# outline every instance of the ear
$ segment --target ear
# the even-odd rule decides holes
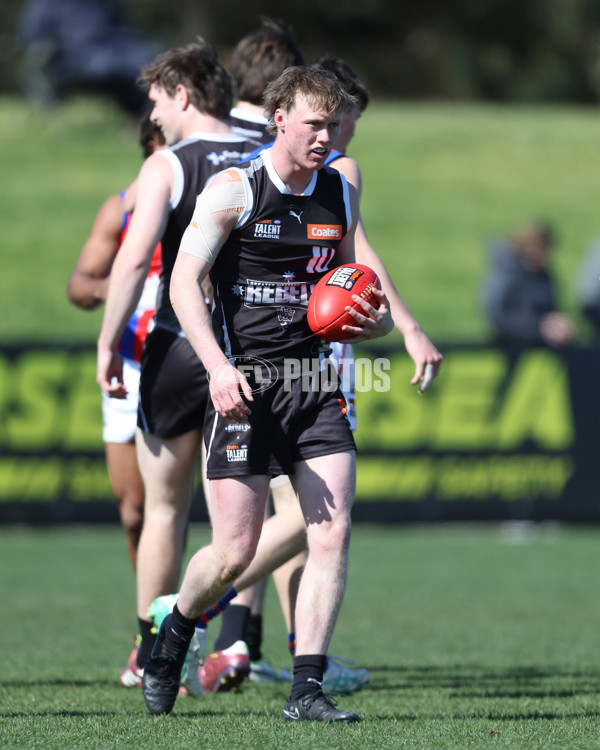
[[[273,120],[278,130],[285,130],[286,114],[284,110],[279,108],[275,111]]]
[[[182,111],[186,110],[190,104],[190,98],[189,93],[186,87],[182,84],[177,84],[175,94],[175,99],[178,103]]]

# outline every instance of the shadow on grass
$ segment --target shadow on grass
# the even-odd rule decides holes
[[[45,678],[43,679],[33,679],[29,680],[13,679],[0,680],[0,687],[26,688],[27,687],[93,687],[108,687],[116,685],[115,680],[100,680],[96,679],[92,680],[65,679],[53,678]]]
[[[211,710],[180,713],[175,709],[170,715],[156,716],[149,713],[142,707],[140,711],[140,717],[145,717],[150,721],[196,721],[200,718],[223,718],[225,715],[230,718],[234,715],[240,719],[258,719],[265,717],[264,711],[234,711],[230,709],[226,711],[219,711]],[[11,718],[51,717],[74,718],[88,718],[92,717],[103,718],[123,718],[124,714],[116,711],[94,710],[87,711],[77,710],[66,710],[59,709],[55,710],[25,711],[0,711],[0,717],[4,719]]]
[[[368,690],[381,691],[409,691],[423,689],[448,690],[448,698],[542,698],[547,697],[564,698],[600,694],[600,669],[578,669],[526,666],[500,668],[469,665],[406,667],[385,665],[368,667],[373,675]],[[377,675],[381,675],[383,679],[378,681]]]
[[[431,713],[425,712],[417,714],[401,713],[391,713],[363,716],[363,721],[389,723],[438,720],[442,721],[455,720],[511,721],[550,720],[573,720],[589,718],[594,719],[600,718],[600,711],[588,711],[575,712],[537,711],[516,713],[476,712]],[[195,722],[199,719],[220,719],[226,715],[229,720],[233,718],[237,720],[250,719],[265,719],[265,711],[238,711],[230,709],[226,711],[198,711],[182,713],[174,712],[168,716],[158,717],[146,714],[148,721],[162,720],[172,722]],[[123,713],[111,711],[44,710],[46,711],[0,711],[0,717],[4,719],[59,718],[123,718]],[[280,722],[280,715],[275,711],[271,717]]]
[[[500,714],[492,712],[487,714],[479,712],[447,713],[425,713],[416,715],[412,714],[377,714],[368,717],[370,721],[384,722],[425,721],[438,720],[442,721],[455,720],[472,720],[493,721],[497,722],[508,721],[516,722],[520,721],[543,720],[575,720],[589,718],[595,719],[600,718],[600,711],[562,712],[541,712],[506,713]]]
[[[355,695],[354,699],[372,694],[375,700],[393,703],[409,697],[434,698],[434,703],[450,701],[448,713],[439,709],[411,711],[393,710],[397,707],[390,704],[391,712],[381,713],[381,705],[371,705],[377,713],[365,716],[366,721],[401,722],[456,719],[507,722],[549,720],[600,719],[600,709],[574,705],[571,699],[600,695],[600,668],[589,669],[528,665],[501,667],[478,665],[411,666],[371,665],[370,666],[371,680],[363,692]],[[228,704],[218,707],[205,702],[193,708],[189,707],[163,718],[168,721],[193,721],[203,717],[215,719],[234,716],[239,719],[264,717],[264,710],[254,711]],[[57,678],[33,680],[0,680],[0,688],[65,687],[114,687],[113,680],[70,680]],[[0,711],[2,718],[49,717],[111,717],[122,716],[121,712],[99,710],[95,707],[88,712],[79,710],[45,709],[38,711]],[[525,705],[520,711],[518,704],[505,702],[512,700],[564,700],[565,704]],[[466,701],[464,711],[457,707],[456,700]],[[144,713],[140,705],[140,716]],[[147,714],[149,719],[157,718]]]

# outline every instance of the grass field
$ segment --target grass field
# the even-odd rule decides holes
[[[400,290],[429,335],[437,341],[483,341],[488,336],[480,305],[480,282],[486,266],[484,242],[490,234],[511,229],[531,217],[543,216],[554,222],[560,239],[555,258],[562,307],[577,315],[574,280],[587,246],[600,232],[600,221],[596,206],[600,188],[598,149],[600,119],[596,110],[559,107],[504,107],[434,103],[424,104],[374,102],[361,119],[350,151],[361,164],[364,179],[363,212],[369,237],[386,262]],[[86,314],[68,305],[65,296],[66,281],[92,223],[97,208],[107,195],[127,186],[139,169],[141,158],[135,131],[112,107],[95,100],[73,100],[57,111],[44,113],[15,98],[0,98],[0,139],[3,144],[2,171],[2,252],[5,270],[0,279],[0,340],[61,339],[94,340],[101,322],[101,311]]]
[[[597,570],[600,530],[567,528],[554,525],[463,526],[384,528],[364,526],[355,527],[348,592],[330,652],[352,657],[372,671],[371,683],[361,692],[339,701],[363,716],[361,725],[331,726],[283,723],[280,717],[286,686],[246,685],[241,693],[179,699],[170,717],[150,717],[139,692],[118,687],[117,675],[127,656],[134,626],[133,577],[128,568],[122,533],[117,528],[0,529],[0,594],[2,603],[2,664],[0,670],[0,748],[224,748],[275,748],[283,750],[417,748],[597,748],[600,743],[600,586]],[[273,663],[288,666],[283,622],[272,589],[267,598],[265,653]],[[193,527],[190,548],[207,539],[207,528]]]

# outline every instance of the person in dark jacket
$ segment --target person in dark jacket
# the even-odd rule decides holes
[[[126,20],[117,0],[31,0],[24,5],[17,22],[17,39],[22,52],[22,62],[19,73],[25,93],[46,106],[54,105],[75,90],[102,94],[111,97],[127,112],[137,115],[142,113],[147,103],[146,93],[136,83],[141,68],[152,60],[160,51],[159,46]]]
[[[550,264],[551,250],[554,244],[554,233],[548,223],[534,222],[524,226],[509,236],[493,238],[489,245],[490,259],[490,268],[484,283],[484,310],[491,326],[496,343],[506,346],[537,346],[542,345],[557,347],[572,343],[575,335],[575,327],[570,317],[558,310],[556,287]]]

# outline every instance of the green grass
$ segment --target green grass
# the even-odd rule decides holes
[[[600,651],[598,647],[600,592],[597,569],[600,529],[510,525],[491,527],[356,527],[352,545],[349,587],[330,652],[352,657],[371,670],[372,680],[362,692],[339,701],[363,716],[361,725],[335,726],[284,723],[279,717],[286,687],[246,684],[242,693],[179,699],[170,717],[150,717],[138,690],[125,690],[117,685],[118,672],[128,654],[128,641],[135,629],[133,575],[129,572],[122,532],[117,528],[9,529],[0,530],[0,592],[2,608],[2,665],[0,671],[0,746],[4,748],[274,748],[304,750],[319,748],[520,748],[597,748],[600,734]],[[273,663],[288,666],[284,626],[272,588],[267,597],[264,652]],[[189,550],[209,538],[206,527],[192,528]]]
[[[134,126],[124,122],[118,112],[93,100],[76,101],[55,112],[43,113],[20,100],[0,98],[0,131],[3,142],[3,261],[7,269],[0,281],[0,340],[38,339],[94,340],[101,321],[101,311],[85,314],[66,301],[67,280],[90,229],[97,209],[107,196],[124,188],[133,180],[141,164],[141,155]]]
[[[370,239],[388,265],[401,292],[430,336],[438,341],[485,341],[488,331],[480,306],[480,282],[485,269],[484,241],[490,234],[509,230],[529,218],[543,216],[554,222],[560,239],[555,258],[562,307],[577,315],[574,282],[584,251],[600,230],[595,198],[600,192],[600,171],[597,164],[599,117],[594,109],[559,107],[528,107],[457,104],[373,102],[361,120],[350,150],[362,166],[364,179],[363,214]],[[17,98],[0,98],[0,138],[3,144],[3,258],[6,271],[0,276],[0,340],[57,339],[95,340],[102,312],[85,313],[70,306],[65,299],[65,283],[103,198],[129,184],[142,162],[134,128],[111,106],[93,99],[74,100],[58,110],[44,114]]]

